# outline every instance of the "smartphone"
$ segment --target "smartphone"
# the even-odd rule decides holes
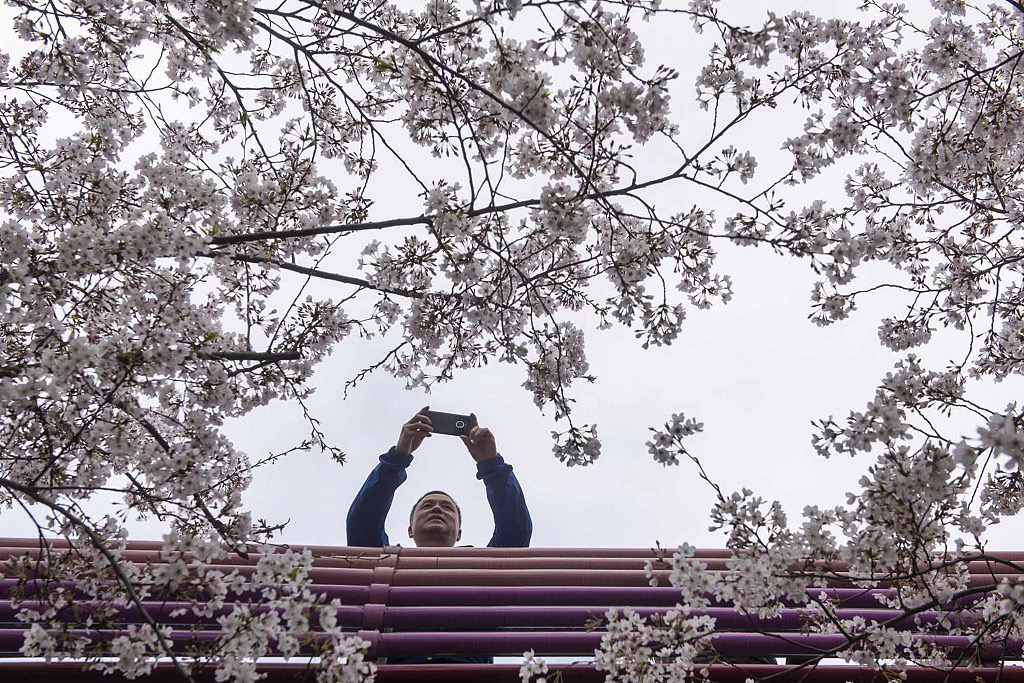
[[[473,427],[478,426],[475,417],[468,415],[455,414],[428,410],[421,413],[430,419],[434,433],[453,435],[468,435]]]

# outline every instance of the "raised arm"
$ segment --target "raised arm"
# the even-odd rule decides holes
[[[494,532],[487,547],[529,547],[533,526],[522,489],[509,464],[499,455],[490,460],[478,463],[477,478],[484,482],[488,501],[494,518]]]
[[[532,522],[521,487],[513,472],[513,468],[497,453],[495,439],[490,429],[473,427],[468,436],[461,437],[471,455],[477,464],[477,478],[484,482],[488,501],[494,518],[494,532],[487,547],[528,547],[532,534]]]
[[[384,529],[386,519],[393,501],[395,491],[407,478],[406,468],[410,465],[413,459],[412,453],[425,438],[429,437],[432,430],[427,419],[419,413],[403,425],[396,446],[380,456],[379,463],[370,474],[351,504],[346,521],[347,544],[351,546],[361,546],[376,547],[388,545],[389,539]]]

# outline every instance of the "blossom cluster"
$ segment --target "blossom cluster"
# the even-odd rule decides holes
[[[547,683],[547,679],[542,675],[548,673],[548,663],[542,658],[536,657],[533,649],[523,653],[523,663],[520,669],[520,675],[522,683]]]
[[[687,418],[683,413],[672,415],[671,422],[665,423],[663,431],[650,428],[654,434],[654,438],[646,444],[649,452],[656,462],[666,465],[679,465],[678,455],[689,455],[682,442],[683,439],[703,431],[703,424],[692,418]]]

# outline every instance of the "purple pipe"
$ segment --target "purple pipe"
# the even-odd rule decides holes
[[[517,559],[528,563],[534,560],[546,560],[544,566],[550,568],[560,563],[571,563],[574,567],[581,563],[594,562],[622,560],[629,564],[655,560],[659,555],[653,548],[439,548],[367,547],[296,545],[287,547],[299,551],[306,549],[311,550],[319,566],[352,567],[406,559],[410,568],[457,566],[458,562],[477,563],[504,559],[514,563]],[[160,541],[128,541],[125,559],[160,563],[159,551],[163,548]],[[40,545],[38,539],[0,538],[0,557],[28,552],[38,552]],[[705,562],[712,568],[725,566],[725,561],[731,558],[730,551],[723,549],[697,549],[694,559]],[[229,566],[251,566],[261,555],[253,548],[246,559],[233,553],[210,564]],[[999,574],[1014,573],[1014,568],[979,560],[971,563],[981,571],[993,566]],[[1024,551],[997,551],[989,555],[1007,561],[1024,561]],[[64,539],[49,539],[43,547],[59,551],[69,547]],[[670,558],[672,549],[668,549],[659,556]],[[833,565],[838,570],[844,569],[844,563],[838,562]]]
[[[422,586],[455,585],[477,586],[500,585],[524,586],[533,585],[562,586],[649,586],[649,580],[644,571],[612,570],[524,570],[520,571],[498,570],[399,570],[395,571],[391,584],[395,586]],[[654,573],[668,586],[668,571]]]
[[[370,599],[370,587],[365,585],[323,585],[311,584],[311,590],[326,597],[328,601],[337,598],[344,604],[355,605],[365,604]],[[21,583],[22,596],[26,598],[36,598],[57,585],[69,590],[75,599],[88,599],[92,597],[79,590],[71,581],[51,582],[40,580],[29,580]],[[206,599],[204,592],[199,590],[179,591],[165,598],[170,601],[188,597],[201,601]],[[16,579],[2,579],[0,583],[0,599],[11,599],[12,591],[20,582]],[[239,595],[231,593],[230,598],[259,600],[259,589],[244,592]],[[158,593],[150,597],[152,599],[164,597],[162,593]]]
[[[604,556],[490,555],[444,554],[411,554],[409,548],[393,553],[380,552],[376,554],[320,554],[315,557],[315,567],[322,568],[372,569],[379,566],[400,567],[404,569],[501,569],[511,570],[532,569],[590,569],[642,571],[649,561],[659,568],[667,568],[668,564],[657,560],[651,552],[634,556]],[[968,567],[971,572],[980,576],[990,575],[997,576],[1018,574],[1014,566],[981,560],[969,562]],[[120,552],[124,561],[142,564],[161,564],[165,562],[157,549],[130,548]],[[262,554],[249,552],[247,559],[235,554],[206,562],[211,565],[226,569],[254,566]],[[40,556],[39,547],[0,547],[0,561],[12,556]],[[730,558],[710,556],[695,558],[712,571],[728,571]],[[836,561],[830,565],[834,572],[847,572],[848,563]],[[63,553],[65,548],[47,548],[44,553]],[[188,562],[192,562],[192,555],[185,552],[184,557]]]
[[[312,582],[324,584],[367,585],[374,583],[389,583],[395,586],[418,586],[457,585],[474,586],[497,585],[600,586],[648,586],[649,582],[646,572],[639,570],[562,569],[497,570],[485,569],[405,569],[380,566],[374,569],[363,568],[313,567],[308,574]],[[967,584],[977,589],[992,587],[1003,579],[1017,581],[1020,575],[1016,574],[971,575]],[[857,588],[841,576],[828,581],[829,586],[835,588]],[[656,569],[652,574],[664,587],[669,585],[669,571]],[[244,577],[250,577],[256,569],[250,566],[237,566],[232,569]],[[879,581],[876,588],[886,588],[890,582]]]
[[[595,624],[603,624],[607,607],[600,606],[588,607],[543,606],[401,607],[374,605],[370,606],[342,606],[337,609],[337,619],[340,626],[355,628],[434,629],[559,628],[582,629]],[[718,631],[795,631],[804,629],[811,619],[807,610],[784,610],[779,618],[764,619],[742,614],[731,608],[711,608],[692,612],[693,616],[706,615],[715,618]],[[190,603],[146,602],[144,606],[151,617],[162,624],[217,627],[217,617],[231,613],[233,607],[227,605],[215,611],[211,616],[199,617],[192,614]],[[977,618],[970,614],[959,615],[936,612],[927,612],[892,622],[895,627],[908,627],[916,630],[922,627],[936,628],[944,617],[959,625],[968,627],[977,622]],[[838,610],[838,619],[864,618],[867,622],[888,622],[898,618],[900,613],[893,610]],[[81,623],[94,614],[93,603],[81,602],[67,607],[58,614],[58,619],[70,625]],[[137,606],[123,608],[110,618],[113,625],[142,622],[142,612]],[[0,601],[0,623],[22,624],[15,619],[16,610],[10,601]],[[642,607],[634,610],[645,619],[669,611],[668,607]],[[22,603],[22,607],[39,610],[42,603],[31,601]],[[258,614],[270,608],[256,606]],[[181,615],[171,615],[182,608],[186,612]]]
[[[444,586],[335,585],[311,584],[311,590],[330,599],[338,598],[344,605],[362,605],[370,602],[398,606],[507,606],[511,605],[560,606],[597,606],[674,607],[681,598],[680,590],[668,587],[591,586],[587,587],[513,586]],[[892,596],[892,591],[856,589],[824,589],[814,591],[836,601],[846,608],[879,608],[877,595]],[[25,598],[37,598],[45,585],[59,585],[73,589],[75,585],[69,582],[47,582],[32,580],[23,585]],[[10,599],[12,588],[19,583],[14,579],[0,580],[0,599]],[[960,600],[957,605],[968,606],[984,595]],[[251,591],[235,597],[256,599],[257,591]],[[77,600],[90,597],[80,591],[71,590]],[[167,596],[171,601],[185,597],[187,593]],[[202,592],[194,591],[194,599],[203,600]],[[790,607],[805,607],[791,602]]]
[[[402,629],[574,628],[583,629],[595,623],[605,624],[605,607],[384,607],[381,628]],[[690,612],[694,616],[706,615],[715,618],[717,631],[752,631],[757,630],[798,631],[807,627],[809,615],[803,610],[786,610],[777,619],[762,619],[738,613],[733,608],[712,608]],[[886,622],[900,616],[898,612],[884,610],[841,610],[837,618],[848,619],[859,616],[869,621]],[[893,623],[894,627],[920,628],[937,626],[945,614],[931,612],[920,614],[915,617],[905,618]],[[670,608],[634,608],[645,619],[657,614],[665,614]],[[977,622],[977,618],[965,616],[962,620],[950,616],[951,621],[966,626]]]
[[[455,654],[518,656],[530,648],[542,655],[589,655],[600,644],[602,632],[441,632],[381,633],[377,631],[360,631],[359,635],[370,642],[369,655],[379,657],[398,657]],[[715,650],[724,657],[758,655],[768,656],[815,655],[842,649],[847,646],[847,640],[842,635],[790,633],[721,633],[711,637]],[[967,636],[917,636],[914,641],[933,643],[946,649],[952,658],[973,656],[976,650]],[[212,630],[175,630],[169,636],[175,647],[184,651],[191,645],[215,642],[220,633]],[[1015,640],[1000,646],[983,647],[980,654],[981,661],[997,661],[1005,657],[1020,658],[1023,641]],[[24,631],[20,629],[0,629],[0,652],[17,653],[23,641]],[[119,632],[111,630],[73,630],[66,632],[72,637],[87,637],[96,642],[102,642],[116,636]]]
[[[543,548],[496,548],[484,547],[424,548],[393,546],[379,547],[329,546],[322,545],[282,545],[295,551],[307,549],[316,556],[352,556],[375,557],[386,555],[441,557],[453,556],[458,557],[605,557],[653,558],[658,555],[654,548],[580,548],[571,547]],[[18,538],[0,537],[0,548],[37,549],[41,546],[38,538]],[[129,540],[126,544],[126,549],[160,551],[163,547],[162,541]],[[697,549],[695,556],[699,558],[727,558],[732,555],[727,549]],[[47,539],[43,547],[63,549],[69,547],[65,539]],[[672,557],[672,548],[662,552],[667,557]],[[254,546],[248,554],[259,555]],[[1024,553],[1017,553],[1023,558]]]
[[[598,632],[574,633],[547,632],[379,633],[359,633],[372,642],[370,653],[379,656],[418,656],[447,654],[518,655],[530,648],[543,655],[581,655],[590,653],[599,646],[603,634]],[[790,633],[720,633],[711,638],[716,651],[723,656],[810,656],[846,648],[848,641],[843,635]],[[969,656],[977,650],[967,636],[917,636],[914,641],[933,643],[946,649],[951,657]],[[1022,650],[1022,640],[1013,640],[1002,646],[986,646],[981,651],[981,660],[996,661],[1004,657],[1019,658]]]
[[[325,584],[364,585],[383,582],[398,586],[462,585],[471,586],[496,585],[538,585],[561,586],[595,585],[614,586],[649,586],[649,579],[643,570],[577,570],[567,569],[555,570],[543,569],[521,570],[461,569],[395,569],[388,567],[369,569],[314,567],[307,572],[312,582]],[[254,566],[237,566],[232,569],[244,577],[249,577],[256,571]],[[668,571],[662,570],[653,574],[668,587]]]
[[[880,671],[846,665],[818,666],[812,670],[782,665],[720,664],[696,667],[698,671],[709,670],[708,680],[718,683],[744,683],[748,680],[770,680],[774,683],[878,683],[887,679]],[[442,681],[446,683],[473,683],[480,681],[499,683],[520,683],[519,665],[385,665],[379,666],[376,680],[385,683]],[[913,667],[906,671],[906,680],[912,683],[1019,683],[1024,681],[1024,667],[981,667],[970,670],[962,668],[951,671]],[[573,683],[604,683],[606,672],[596,670],[592,664],[579,663],[570,665],[552,665],[547,680],[552,680],[556,671],[563,671],[563,680]],[[278,683],[272,672],[267,679],[269,683]],[[697,675],[693,680],[704,680]]]
[[[474,605],[548,605],[581,606],[604,605],[613,606],[628,605],[636,607],[649,606],[661,606],[674,607],[681,599],[681,590],[669,587],[620,587],[598,586],[589,587],[507,586],[418,586],[414,587],[394,586],[387,589],[386,604],[398,606]],[[880,604],[876,595],[892,596],[891,591],[852,589],[824,589],[814,594],[825,594],[828,598],[840,601],[844,607],[856,607],[877,608]]]
[[[313,584],[309,587],[313,592],[324,595],[328,600],[337,598],[345,605],[361,605],[370,602],[399,606],[434,606],[511,605],[612,606],[631,605],[636,607],[655,606],[675,607],[682,595],[678,589],[666,587],[611,587],[603,586],[587,587],[509,586],[435,586],[395,587],[382,584],[352,586]],[[826,589],[815,593],[823,593],[830,599],[839,601],[844,608],[878,608],[877,595],[892,596],[891,590]],[[24,596],[28,598],[38,597],[46,582],[32,580],[24,584]],[[9,598],[11,589],[19,582],[13,579],[0,580],[0,598]],[[69,582],[61,582],[78,600],[90,597],[78,590]],[[257,599],[257,591],[250,591],[234,597]],[[200,600],[205,599],[200,591],[192,591],[191,597]],[[166,599],[171,600],[189,595],[187,591]],[[970,605],[972,600],[963,600],[962,605]],[[796,608],[803,605],[790,604]]]
[[[192,613],[192,604],[184,602],[143,602],[147,614],[162,625],[197,626],[208,626],[214,629],[219,628],[217,618],[231,613],[234,608],[230,603],[212,612],[210,616],[199,617]],[[70,626],[82,623],[95,612],[93,603],[81,602],[67,606],[57,614],[57,620]],[[356,628],[364,626],[364,608],[360,606],[343,606],[337,608],[338,623],[342,626]],[[118,609],[112,616],[108,617],[111,626],[119,626],[143,623],[142,610],[138,607],[133,605]],[[17,610],[10,601],[0,601],[0,624],[23,624],[15,618]],[[36,609],[45,602],[27,601],[20,605],[30,609]],[[259,614],[269,611],[271,607],[256,605],[252,612]],[[181,608],[186,612],[180,615],[172,614]]]
[[[210,630],[173,630],[170,635],[170,639],[176,650],[181,651],[190,644],[215,642],[220,635],[220,631]],[[18,653],[24,641],[24,629],[0,629],[0,653]],[[65,632],[68,637],[78,638],[83,637],[91,639],[94,643],[101,643],[119,635],[119,631],[111,629],[69,629]],[[56,632],[51,631],[55,635],[60,635]]]
[[[811,671],[805,668],[765,665],[723,665],[699,667],[710,671],[709,679],[721,683],[742,683],[749,678],[760,680],[770,676],[773,683],[875,683],[884,679],[878,671],[847,665],[820,666]],[[409,665],[385,664],[379,666],[376,680],[385,683],[417,682],[474,683],[485,681],[496,683],[520,683],[518,664],[481,665],[465,664],[431,664]],[[111,677],[98,671],[83,671],[81,662],[50,662],[2,661],[0,665],[0,679],[7,683],[38,683],[41,679],[49,683],[110,683]],[[982,667],[949,671],[912,667],[906,671],[906,679],[913,683],[997,683],[1024,683],[1024,667]],[[293,683],[304,675],[311,665],[303,659],[297,658],[289,663],[263,663],[258,665],[258,671],[266,675],[266,683]],[[606,674],[595,669],[592,664],[579,663],[570,665],[552,665],[552,672],[560,670],[568,683],[603,683]],[[143,679],[147,683],[180,683],[181,678],[169,663],[158,663],[152,675]],[[197,675],[197,682],[213,681],[212,669]]]
[[[653,548],[580,548],[568,547],[546,548],[542,547],[520,548],[432,548],[402,547],[400,553],[404,556],[473,556],[496,557],[652,557],[658,555]],[[723,549],[698,549],[695,554],[701,558],[727,558],[731,556],[730,551]],[[663,553],[668,557],[672,557],[672,550]]]
[[[844,665],[818,666],[812,670],[782,665],[720,664],[696,667],[698,671],[709,670],[708,680],[718,683],[744,683],[748,680],[769,680],[773,683],[878,683],[889,677],[876,670]],[[390,665],[379,666],[376,680],[385,683],[442,681],[448,683],[473,683],[480,681],[499,683],[520,683],[517,665]],[[961,668],[950,671],[916,667],[906,670],[906,680],[915,683],[1018,683],[1024,680],[1024,667],[981,667],[970,670]],[[604,683],[607,673],[596,670],[591,664],[580,663],[569,665],[552,665],[548,680],[553,680],[555,671],[563,671],[563,680],[573,683]],[[271,673],[267,681],[277,683]],[[693,680],[703,680],[698,674]]]
[[[400,629],[429,629],[542,628],[585,628],[595,623],[604,625],[607,608],[597,607],[385,607],[381,627]],[[692,610],[692,616],[706,615],[715,618],[717,631],[751,631],[755,630],[796,631],[806,628],[810,616],[803,610],[785,610],[777,619],[759,619],[753,616],[741,614],[731,608],[711,608],[704,610]],[[937,626],[946,614],[929,612],[894,622],[892,626],[917,629]],[[837,616],[841,619],[850,619],[856,616],[881,623],[898,618],[900,613],[884,610],[840,610]],[[645,619],[657,614],[665,614],[670,608],[642,607],[634,610]],[[965,615],[961,620],[951,615],[951,621],[966,626],[977,622],[977,618]]]
[[[277,547],[300,551],[306,549],[318,557],[377,557],[393,555],[408,557],[493,557],[566,558],[653,558],[658,556],[671,557],[674,548],[667,547],[659,551],[649,547],[625,548],[584,548],[580,547],[534,548],[489,548],[485,547],[423,548],[394,546],[378,547],[327,546],[323,545],[285,545]],[[63,538],[47,539],[41,544],[39,538],[22,538],[0,537],[0,553],[7,549],[21,551],[41,548],[66,549],[69,543]],[[999,550],[986,552],[987,556],[1010,562],[1024,562],[1024,550]],[[695,559],[727,559],[731,557],[730,550],[718,548],[705,548],[695,550]],[[128,540],[125,545],[128,550],[160,551],[163,546],[162,541]],[[254,546],[249,549],[249,556],[259,557],[258,549]],[[984,564],[988,560],[972,560]]]
[[[392,555],[388,557],[362,557],[358,556],[338,557],[331,556],[317,557],[314,561],[315,566],[322,568],[372,569],[378,566],[387,565],[394,566],[397,557]],[[205,566],[219,568],[226,572],[236,568],[250,568],[255,566],[262,555],[252,552],[247,558],[235,555],[204,561]],[[139,565],[163,565],[167,563],[158,550],[122,550],[118,557],[124,562]],[[0,548],[0,561],[13,556],[26,556],[35,560],[39,554],[37,550],[24,549]],[[189,565],[195,561],[191,553],[185,553],[182,557]],[[66,549],[53,549],[47,555],[58,555],[64,553]],[[485,562],[492,561],[485,558],[467,558],[463,561],[477,559]],[[642,567],[643,560],[636,560]],[[423,566],[428,566],[428,562],[422,562]]]
[[[533,569],[590,569],[643,571],[648,562],[656,562],[653,557],[537,557],[437,556],[407,556],[403,555],[365,556],[317,556],[314,561],[316,568],[371,569],[381,566],[399,567],[403,569],[501,569],[510,570]],[[130,550],[120,552],[121,561],[142,565],[147,564],[159,565],[167,563],[158,550]],[[235,555],[208,561],[207,565],[229,571],[233,568],[253,567],[261,556],[253,552],[246,558]],[[36,558],[40,554],[38,549],[0,547],[0,562],[13,556]],[[710,570],[726,570],[728,561],[724,558],[707,558],[702,560]],[[64,548],[46,551],[50,554],[64,553]],[[185,561],[191,563],[193,559],[190,553],[184,553]],[[668,568],[667,564],[661,563],[660,568]]]

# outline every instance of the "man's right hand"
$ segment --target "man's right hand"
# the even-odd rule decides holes
[[[395,448],[396,452],[402,455],[411,455],[419,446],[425,438],[430,437],[433,431],[429,418],[422,414],[422,412],[428,410],[430,406],[424,406],[419,413],[415,415],[407,422],[403,425],[397,442]]]

